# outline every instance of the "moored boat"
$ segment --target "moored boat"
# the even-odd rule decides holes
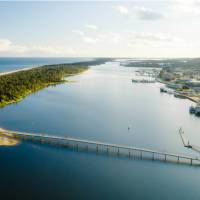
[[[160,87],[160,92],[167,93],[167,90],[166,89],[162,87],[161,89]]]
[[[200,116],[200,107],[198,105],[195,109],[195,114],[196,116]]]
[[[191,114],[195,113],[195,107],[194,106],[190,106],[189,111]]]

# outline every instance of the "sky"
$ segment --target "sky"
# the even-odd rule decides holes
[[[56,2],[50,1],[36,2],[24,1],[20,2],[0,1],[0,57],[5,57],[9,56],[14,57],[91,57],[140,57],[144,58],[173,57],[200,57],[200,0],[135,0],[130,1],[72,1]]]

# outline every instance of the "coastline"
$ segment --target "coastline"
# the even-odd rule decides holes
[[[197,99],[194,98],[196,97],[191,97],[187,95],[185,95],[177,91],[175,91],[174,94],[178,95],[183,98],[185,98],[193,102],[197,103],[200,101]],[[167,86],[168,82],[167,82],[157,78],[156,81],[163,84],[167,87],[169,86]]]
[[[89,68],[84,68],[86,69],[82,69],[81,73],[80,71],[76,73],[71,74],[69,73],[70,74],[65,74],[60,81],[47,83],[48,84],[44,84],[40,86],[34,90],[26,90],[23,95],[22,93],[21,96],[14,100],[10,100],[6,101],[0,103],[0,109],[10,104],[14,104],[19,102],[21,101],[27,96],[38,91],[48,87],[53,86],[60,84],[67,83],[68,83],[72,82],[64,79],[71,76],[79,75],[89,70]],[[7,72],[3,74],[0,73],[0,76],[5,76],[21,72],[29,71],[33,69],[37,69],[35,68],[24,68],[22,69],[11,71],[7,73]],[[36,67],[39,68],[40,68],[40,67]],[[42,67],[44,66],[40,66]]]
[[[10,135],[4,132],[4,129],[0,128],[0,147],[2,147],[15,146],[19,144],[19,141],[15,139],[10,137]]]
[[[54,85],[70,82],[65,79],[70,76],[78,75],[88,70],[90,66],[94,66],[104,64],[113,59],[107,58],[99,58],[89,61],[80,62],[74,63],[66,63],[56,64],[44,65],[37,67],[29,67],[4,73],[0,73],[0,108],[10,104],[17,103],[24,99],[24,98],[32,93],[36,92],[47,87]]]
[[[33,69],[36,69],[38,67],[29,67],[31,68],[28,67],[26,68],[22,68],[17,70],[13,70],[5,72],[0,72],[0,76],[2,76],[12,74],[17,72],[26,71]]]

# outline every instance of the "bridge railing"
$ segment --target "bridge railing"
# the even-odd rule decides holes
[[[80,149],[88,151],[93,151],[97,153],[105,153],[109,155],[126,156],[133,158],[145,159],[156,160],[167,162],[172,162],[188,164],[193,165],[199,165],[200,167],[200,159],[197,157],[192,157],[183,155],[159,151],[148,149],[122,145],[107,143],[102,142],[98,141],[95,141],[80,139],[69,137],[53,136],[45,134],[22,133],[21,132],[13,131],[5,131],[13,137],[25,140],[35,141],[43,143],[54,144],[61,146],[75,149],[80,150]]]

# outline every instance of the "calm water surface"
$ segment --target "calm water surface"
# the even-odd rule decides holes
[[[123,144],[189,155],[199,155],[183,147],[177,130],[182,126],[191,142],[200,146],[200,136],[199,132],[200,124],[200,119],[188,114],[188,108],[191,104],[189,100],[178,99],[166,94],[161,94],[159,90],[161,84],[132,84],[131,80],[134,76],[135,68],[120,67],[118,61],[99,66],[95,66],[85,73],[81,75],[68,78],[73,81],[73,83],[50,87],[29,96],[19,103],[8,106],[0,110],[0,126],[10,129],[37,133],[42,132],[54,135],[70,136],[106,142]],[[5,199],[18,199],[22,200],[37,199],[128,199],[154,200],[167,199],[195,200],[200,198],[200,168],[181,165],[160,163],[150,161],[130,160],[126,158],[109,157],[90,153],[79,152],[36,144],[22,143],[16,147],[0,148],[0,165],[1,173],[0,190]],[[129,132],[127,126],[131,127]]]

